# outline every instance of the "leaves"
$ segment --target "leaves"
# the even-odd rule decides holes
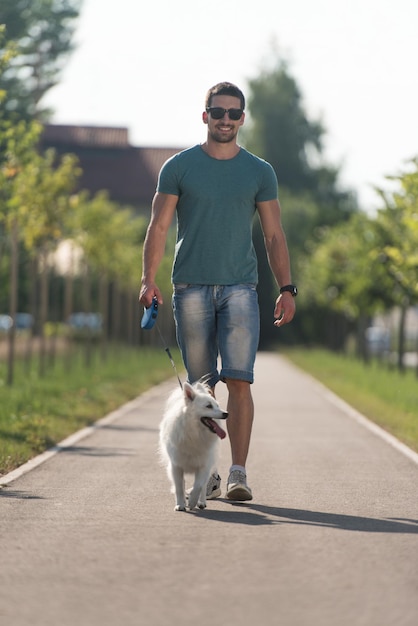
[[[91,199],[86,191],[78,194],[75,190],[81,170],[74,155],[64,155],[59,161],[53,149],[39,155],[36,149],[40,128],[38,124],[21,122],[15,127],[9,126],[1,136],[6,147],[0,170],[0,180],[2,191],[0,202],[0,220],[9,232],[13,222],[17,225],[20,239],[27,250],[34,256],[55,251],[63,240],[72,240],[81,252],[85,262],[99,274],[104,274],[118,281],[123,287],[137,289],[141,248],[146,228],[144,219],[135,217],[130,209],[124,209],[109,199],[107,193],[101,192]]]
[[[301,298],[312,300],[355,319],[364,314],[372,315],[379,309],[389,310],[394,307],[418,303],[418,160],[413,160],[409,171],[391,179],[399,185],[394,193],[379,191],[385,205],[374,218],[361,213],[353,215],[349,221],[331,228],[324,228],[318,244],[312,244],[311,253],[301,265],[302,281]]]
[[[79,12],[80,0],[2,0],[0,7],[0,23],[5,24],[3,43],[0,40],[0,54],[13,47],[14,54],[4,71],[0,73],[0,94],[7,92],[7,106],[2,112],[8,117],[17,114],[18,119],[43,119],[49,112],[42,109],[39,103],[47,91],[56,84],[64,62],[73,48],[71,41],[74,29],[74,24]]]
[[[418,158],[411,161],[409,170],[395,177],[387,177],[397,185],[397,190],[391,194],[379,190],[385,206],[379,211],[376,220],[376,230],[378,234],[380,246],[380,258],[391,280],[391,287],[400,305],[405,299],[415,304],[418,300]]]
[[[110,200],[106,192],[100,192],[91,200],[87,194],[81,194],[73,204],[73,212],[70,229],[76,242],[83,250],[87,261],[99,274],[103,273],[112,278],[118,278],[121,285],[130,288],[137,288],[138,282],[141,243],[145,232],[145,223],[143,218],[135,218],[131,210],[122,208]]]

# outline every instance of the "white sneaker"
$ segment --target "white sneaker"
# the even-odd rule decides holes
[[[246,474],[239,470],[233,470],[230,474],[228,478],[226,496],[229,500],[242,501],[252,500],[252,493],[246,482]]]
[[[218,498],[221,494],[221,477],[217,473],[213,473],[210,477],[207,484],[206,497],[208,500]]]
[[[221,477],[217,473],[213,473],[210,477],[207,484],[206,491],[206,499],[208,500],[218,498],[221,494]],[[188,499],[191,488],[186,491],[186,497]]]

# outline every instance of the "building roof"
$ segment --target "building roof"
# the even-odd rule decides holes
[[[51,125],[46,125],[44,128],[44,139],[50,142],[56,143],[57,145],[70,143],[77,146],[100,147],[129,147],[128,129],[126,128],[91,126]]]
[[[92,194],[102,190],[107,190],[111,199],[122,204],[129,204],[138,208],[149,207],[155,192],[159,170],[165,161],[183,148],[172,147],[163,148],[141,147],[134,147],[129,142],[128,128],[58,125],[46,124],[41,139],[41,149],[54,148],[58,154],[71,153],[77,156],[83,173],[79,185],[80,189],[87,189]]]

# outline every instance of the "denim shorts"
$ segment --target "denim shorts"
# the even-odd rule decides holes
[[[178,343],[187,372],[189,383],[203,378],[212,388],[220,380],[224,381],[228,378],[245,381],[252,383],[254,379],[254,364],[259,341],[260,328],[258,298],[255,284],[225,285],[217,286],[182,284],[175,284],[172,302]],[[218,356],[220,360],[220,373],[218,369]]]

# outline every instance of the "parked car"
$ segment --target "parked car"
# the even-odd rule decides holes
[[[0,333],[7,333],[13,325],[13,321],[11,316],[5,314],[1,314],[0,317]]]
[[[34,319],[31,314],[27,313],[17,312],[15,318],[15,328],[17,331],[22,330],[27,330],[32,328],[34,324]],[[9,315],[0,315],[0,332],[8,332],[13,325],[13,318]]]
[[[391,340],[390,331],[386,328],[378,326],[372,326],[366,329],[366,339],[368,347],[369,353],[372,355],[382,355],[390,350]]]
[[[25,330],[30,329],[33,327],[34,323],[34,318],[31,314],[19,312],[20,313],[16,313],[15,324],[16,329],[19,330]]]
[[[102,331],[102,315],[99,313],[92,313],[77,312],[70,315],[67,321],[72,337],[96,337],[100,335]]]

